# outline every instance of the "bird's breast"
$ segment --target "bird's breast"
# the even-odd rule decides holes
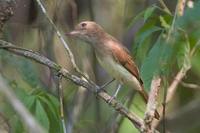
[[[117,80],[121,83],[127,84],[128,85],[132,87],[137,90],[140,90],[141,88],[140,82],[139,82],[135,76],[134,76],[122,66],[122,65],[115,61],[113,57],[111,56],[113,55],[108,56],[110,55],[105,55],[107,53],[104,53],[104,55],[100,55],[101,54],[97,53],[96,54],[97,59],[100,64],[107,72],[111,76]]]

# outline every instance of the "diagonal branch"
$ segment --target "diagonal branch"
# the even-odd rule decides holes
[[[149,96],[149,99],[147,104],[147,108],[145,114],[143,132],[148,133],[153,133],[154,131],[152,124],[154,123],[152,123],[155,116],[155,114],[157,103],[158,94],[160,87],[161,82],[161,78],[159,77],[154,77],[151,84],[151,88]]]
[[[167,103],[171,100],[174,95],[177,88],[177,87],[182,80],[185,76],[187,72],[190,68],[187,69],[181,68],[182,69],[178,72],[170,86],[169,86],[167,90],[169,90],[167,92],[166,103]]]
[[[22,48],[16,47],[10,43],[2,40],[0,40],[0,48],[2,48],[10,52],[24,57],[35,61],[40,64],[42,64],[55,71],[60,74],[65,78],[80,86],[84,87],[89,91],[93,93],[103,100],[116,111],[130,120],[136,128],[140,131],[141,131],[142,121],[142,119],[122,105],[121,103],[114,99],[109,103],[110,99],[112,98],[110,95],[103,91],[98,92],[100,87],[95,84],[92,84],[80,78],[75,75],[70,74],[65,68],[63,68],[59,65],[45,57],[36,52],[30,51],[32,50],[27,50]]]

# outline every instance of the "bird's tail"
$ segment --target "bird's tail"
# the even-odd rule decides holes
[[[143,89],[140,91],[139,92],[140,94],[144,100],[146,104],[147,104],[149,96],[148,96],[147,92]],[[160,117],[160,116],[157,110],[155,110],[155,114],[154,114],[156,119],[159,119]]]

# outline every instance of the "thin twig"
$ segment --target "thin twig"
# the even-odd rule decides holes
[[[172,22],[172,23],[168,32],[166,40],[167,44],[169,42],[170,38],[171,37],[173,32],[175,28],[175,23],[177,16],[177,12],[178,8],[177,10],[178,6],[177,4],[176,6],[174,16]]]
[[[68,45],[64,39],[60,32],[56,26],[47,13],[47,10],[46,10],[44,5],[42,4],[41,0],[36,0],[38,4],[45,16],[52,26],[54,30],[56,33],[56,34],[62,43],[66,51],[69,56],[69,58],[72,64],[74,70],[77,72],[86,79],[86,80],[92,84],[95,84],[85,76],[77,66],[75,62],[74,56],[73,55]]]
[[[172,38],[172,33],[174,32],[175,26],[175,22],[177,17],[178,3],[179,2],[177,2],[174,15],[172,22],[172,23],[168,32],[166,39],[166,43],[168,44],[170,40],[171,36]],[[163,114],[163,133],[165,133],[166,129],[165,131],[165,118],[166,106],[168,94],[169,89],[165,88],[164,89],[163,93],[164,92],[163,102],[162,100],[163,111],[162,116]]]
[[[197,89],[200,90],[200,86],[196,84],[191,83],[187,83],[182,81],[180,84],[184,87],[187,88]]]
[[[96,95],[101,99],[105,101],[108,105],[114,109],[119,113],[124,116],[131,121],[134,126],[140,131],[141,131],[142,121],[142,119],[122,105],[121,103],[114,99],[110,102],[110,100],[112,97],[105,92],[103,91],[98,92],[100,87],[95,84],[91,84],[88,82],[76,76],[71,74],[65,69],[60,66],[54,62],[36,52],[20,50],[19,48],[14,49],[14,45],[11,44],[11,43],[1,40],[0,41],[0,46],[11,46],[11,48],[7,47],[8,48],[4,48],[4,50],[8,51],[17,55],[19,55],[35,61],[40,64],[42,64],[55,71],[62,75],[64,78],[68,79],[77,85],[85,87],[88,91],[92,92]]]
[[[177,87],[182,80],[185,76],[187,72],[191,67],[186,68],[188,69],[182,67],[180,71],[178,72],[170,86],[169,86],[167,90],[168,90],[167,93],[166,99],[166,103],[167,103],[171,100],[175,93]]]
[[[58,29],[51,19],[47,13],[47,12],[44,6],[41,1],[42,0],[36,0],[38,4],[45,16],[48,20],[52,26],[54,30],[55,30],[58,37],[62,43],[64,47],[66,50],[66,51],[68,54],[70,58],[72,64],[75,70],[76,69],[78,72],[79,70],[75,62],[74,56],[73,55],[69,47],[68,48],[68,44],[66,42]]]
[[[59,94],[60,108],[60,114],[63,130],[63,132],[66,133],[66,130],[64,116],[64,103],[63,105],[64,99],[64,94],[61,82],[62,82],[62,75],[57,75],[59,76],[58,79],[59,77],[58,84],[58,90]]]

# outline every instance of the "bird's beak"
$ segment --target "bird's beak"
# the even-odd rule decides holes
[[[65,35],[74,37],[78,35],[80,32],[76,30],[75,30],[73,31],[72,31],[68,33],[65,34]]]

